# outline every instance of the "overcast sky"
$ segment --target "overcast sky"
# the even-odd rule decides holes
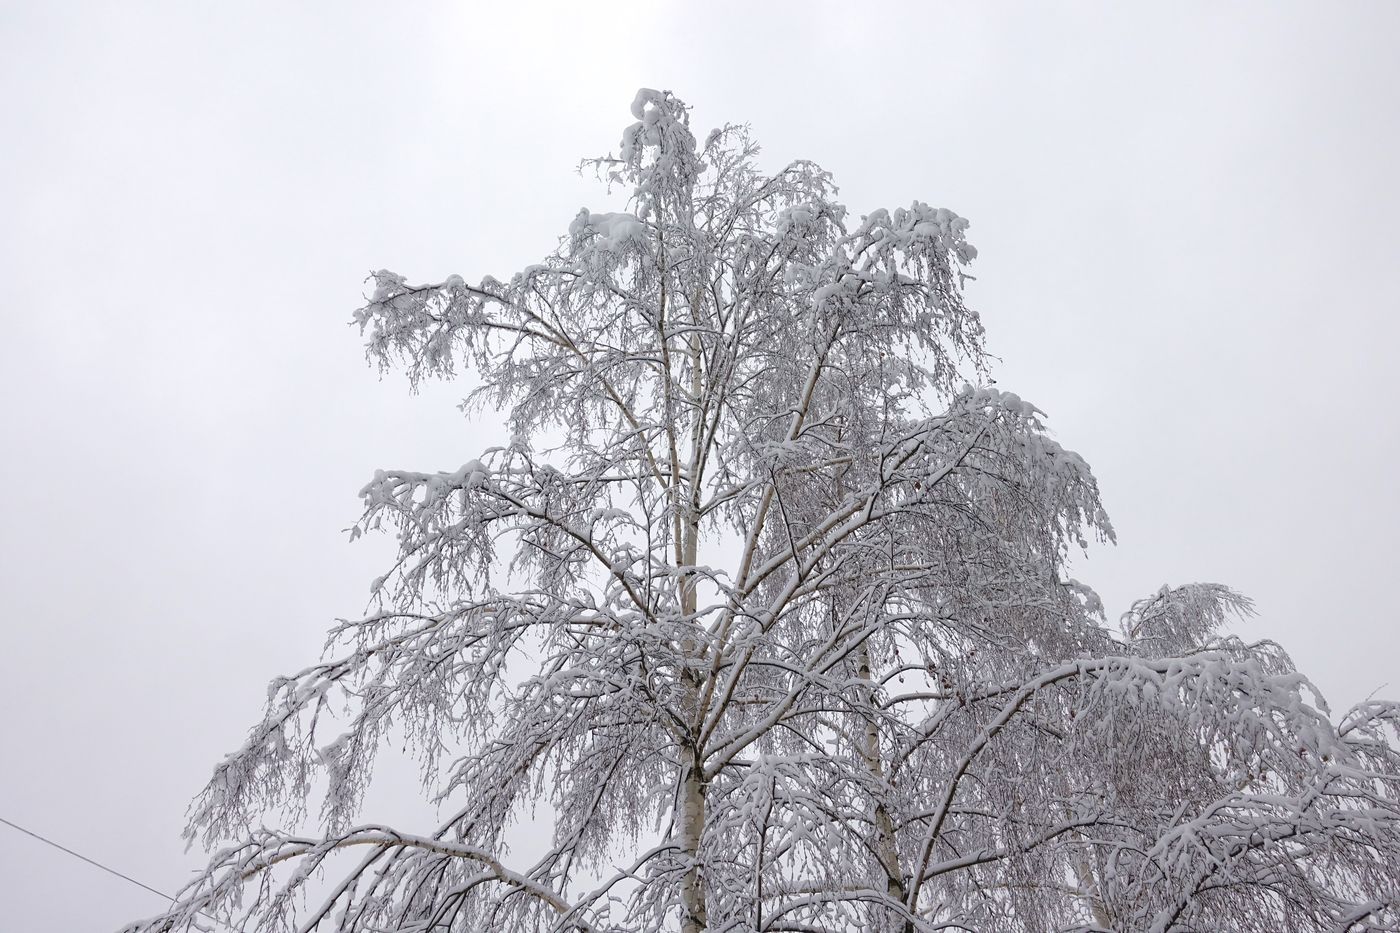
[[[349,322],[369,271],[385,266],[415,279],[503,277],[545,255],[581,205],[603,210],[616,202],[573,171],[579,158],[615,148],[638,86],[669,88],[692,104],[695,128],[749,121],[772,168],[806,157],[831,170],[855,214],[920,199],[969,217],[980,254],[968,298],[984,317],[1000,383],[1047,410],[1058,438],[1093,464],[1121,542],[1075,565],[1115,614],[1164,582],[1223,581],[1256,598],[1260,615],[1241,634],[1279,639],[1337,707],[1400,688],[1397,455],[1397,259],[1400,255],[1400,4],[1232,4],[708,3],[700,4],[384,4],[7,2],[0,4],[0,486],[7,500],[0,524],[0,814],[167,891],[203,859],[179,841],[186,803],[258,715],[268,679],[311,663],[334,616],[357,614],[389,555],[386,541],[346,543],[360,486],[375,468],[452,469],[494,441],[496,426],[467,424],[454,408],[462,386],[431,386],[415,398],[398,375],[377,379]],[[0,825],[0,929],[101,932],[162,907],[159,899]],[[412,811],[399,789],[378,795],[373,819]]]

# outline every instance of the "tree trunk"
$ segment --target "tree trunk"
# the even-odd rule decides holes
[[[681,896],[683,910],[682,933],[702,933],[707,927],[704,879],[698,864],[698,855],[705,819],[704,757],[700,748],[693,743],[689,749],[682,784],[680,806],[680,844],[684,853],[694,861],[682,881]],[[688,504],[684,526],[682,564],[693,567],[697,559],[699,536],[698,515]],[[704,720],[703,711],[698,708],[701,692],[699,679],[689,670],[684,670],[681,677],[692,700],[686,706],[692,709],[697,731]],[[690,573],[681,578],[680,608],[685,615],[692,615],[696,610],[697,598],[695,577]],[[686,647],[685,653],[693,662],[702,656],[701,640],[697,637],[691,646]]]
[[[886,878],[887,897],[902,904],[907,895],[901,872],[893,821],[882,799],[876,798],[874,805],[875,844],[874,848]],[[873,717],[875,689],[870,665],[868,647],[862,643],[858,651],[859,677],[866,684],[865,696],[870,708],[870,716],[866,718],[862,754],[866,765],[878,785],[884,782],[878,725]],[[903,928],[906,933],[912,933],[912,922],[906,921]]]
[[[679,843],[684,853],[693,860],[697,858],[705,816],[705,805],[702,766],[698,750],[692,749],[683,779],[680,804],[680,834]],[[682,924],[683,933],[703,933],[707,926],[704,881],[697,862],[688,870],[681,884],[681,899],[683,911]]]
[[[1084,899],[1089,907],[1093,922],[1102,929],[1109,929],[1111,921],[1106,912],[1104,903],[1099,891],[1099,886],[1094,871],[1083,852],[1076,852],[1075,857],[1075,870]]]

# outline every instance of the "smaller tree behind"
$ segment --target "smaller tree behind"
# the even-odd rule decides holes
[[[726,126],[697,141],[685,106],[668,92],[640,91],[618,155],[589,163],[629,195],[623,213],[578,212],[555,253],[507,281],[410,283],[383,271],[358,319],[380,366],[402,366],[413,381],[472,369],[480,382],[471,401],[505,411],[515,438],[448,472],[379,471],[362,491],[366,512],[355,530],[394,529],[401,556],[375,587],[379,611],[332,630],[326,661],[272,685],[266,716],[198,798],[189,833],[209,844],[232,840],[168,912],[129,930],[196,928],[210,915],[250,929],[435,930],[1317,930],[1396,929],[1400,849],[1395,704],[1367,702],[1334,723],[1279,648],[1222,635],[1222,624],[1251,605],[1220,585],[1169,588],[1135,605],[1111,634],[1094,593],[1063,573],[1070,550],[1112,533],[1088,465],[1047,436],[1041,411],[1012,393],[962,383],[983,371],[982,325],[961,298],[962,268],[975,257],[962,217],[919,203],[850,220],[827,173],[802,160],[765,175],[745,127]],[[399,733],[419,752],[446,818],[418,832],[355,821],[378,745]],[[513,864],[507,850],[513,818],[543,802],[554,820],[551,846],[534,864]],[[300,816],[317,778],[328,785],[317,836],[255,828],[269,811]],[[364,854],[315,900],[302,904],[309,878],[343,849]],[[318,727],[331,704],[344,711],[344,733],[328,742]]]

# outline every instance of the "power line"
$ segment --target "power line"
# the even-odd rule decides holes
[[[0,822],[61,851],[173,903],[177,900],[172,896],[154,888],[102,863],[73,850],[38,833],[17,824],[0,816]],[[228,926],[203,911],[196,911],[200,916],[224,926]]]
[[[175,898],[95,860],[62,845],[37,833],[0,816],[0,822],[100,869],[172,902]]]

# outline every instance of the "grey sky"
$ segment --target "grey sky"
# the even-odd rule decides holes
[[[1396,264],[1400,210],[1400,6],[1389,4],[1051,5],[779,3],[550,5],[505,12],[504,5],[29,3],[0,4],[0,278],[5,284],[0,362],[0,485],[8,494],[0,536],[0,814],[170,891],[198,861],[177,839],[186,802],[257,715],[268,678],[312,663],[331,618],[358,612],[389,551],[384,541],[346,545],[359,487],[375,467],[454,468],[492,442],[495,427],[467,425],[453,408],[462,388],[431,386],[415,399],[397,375],[377,382],[348,323],[368,271],[385,265],[415,280],[505,275],[545,254],[579,207],[615,203],[573,170],[579,157],[614,149],[638,85],[670,88],[694,105],[696,127],[750,121],[772,167],[801,156],[832,170],[854,212],[921,199],[968,216],[980,255],[969,297],[985,318],[1000,383],[1045,408],[1060,439],[1094,465],[1121,541],[1074,568],[1103,594],[1111,615],[1164,582],[1223,581],[1255,597],[1261,614],[1245,634],[1279,639],[1339,707],[1383,685],[1400,695],[1400,621],[1391,598],[1400,523]],[[158,899],[0,826],[0,930],[103,930],[160,908]],[[375,817],[412,810],[385,793]]]

